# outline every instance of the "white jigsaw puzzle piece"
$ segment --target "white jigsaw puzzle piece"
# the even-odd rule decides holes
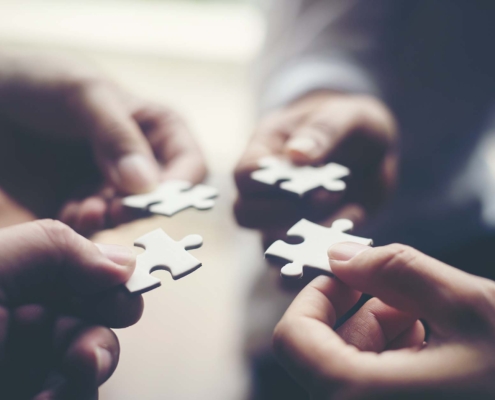
[[[162,229],[157,229],[137,239],[134,244],[145,249],[145,251],[137,256],[136,263],[136,267],[134,273],[126,284],[127,289],[132,293],[140,292],[141,293],[153,289],[161,284],[159,279],[151,275],[151,272],[160,269],[168,270],[174,279],[178,279],[192,272],[201,266],[201,262],[187,252],[186,250],[198,248],[202,246],[203,240],[200,235],[189,235],[178,242],[169,237]]]
[[[286,160],[278,159],[274,157],[266,157],[261,159],[258,163],[261,169],[253,172],[251,175],[252,179],[266,184],[273,185],[280,181],[285,181],[280,184],[280,188],[297,194],[301,196],[311,190],[322,187],[330,191],[341,191],[346,188],[346,184],[341,179],[349,175],[350,173],[349,169],[333,162],[321,167],[305,166],[297,166]]]
[[[182,210],[192,207],[201,210],[211,209],[215,203],[215,199],[218,195],[218,189],[209,186],[201,184],[194,186],[189,182],[177,180],[163,182],[155,191],[144,194],[129,196],[123,199],[123,203],[125,206],[147,210],[153,213],[162,215],[171,216]]]
[[[275,256],[292,262],[282,268],[281,273],[284,277],[293,278],[301,278],[303,275],[303,267],[315,268],[326,272],[331,273],[327,252],[328,248],[334,244],[342,242],[353,242],[365,245],[372,245],[372,240],[351,235],[343,232],[353,229],[353,224],[351,220],[343,219],[337,220],[333,223],[331,228],[324,227],[304,219],[302,219],[291,228],[287,233],[288,236],[296,236],[301,237],[305,240],[299,244],[289,244],[281,240],[275,242],[265,251],[265,256]]]

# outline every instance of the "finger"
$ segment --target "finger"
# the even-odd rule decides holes
[[[322,162],[329,158],[338,146],[347,138],[354,133],[358,132],[372,139],[382,147],[386,148],[392,144],[395,130],[393,118],[381,103],[369,97],[363,96],[336,96],[328,100],[295,130],[285,147],[285,153],[296,163],[305,164]]]
[[[105,326],[113,328],[124,328],[133,325],[141,318],[144,307],[143,297],[140,295],[131,294],[124,286],[118,286],[107,291],[100,295],[94,296],[86,299],[82,299],[79,305],[80,315]]]
[[[71,200],[64,205],[61,210],[59,214],[58,219],[65,224],[74,229],[75,229],[75,225],[77,220],[80,206],[80,201]]]
[[[322,219],[332,214],[345,202],[344,197],[344,192],[331,192],[322,188],[318,188],[311,191],[301,199],[305,205],[307,211],[311,218],[318,219]]]
[[[472,310],[472,305],[477,303],[474,299],[483,305],[483,293],[481,289],[484,285],[480,285],[481,279],[473,276],[451,267],[406,246],[396,244],[382,247],[372,248],[351,243],[333,245],[329,251],[330,264],[333,272],[340,279],[352,287],[377,297],[391,306],[412,314],[416,319],[425,318],[427,322],[439,328],[439,324],[445,326],[450,326],[454,323],[460,323],[459,318],[465,315],[464,311]]]
[[[347,367],[351,358],[357,353],[355,348],[347,345],[331,328],[337,319],[350,309],[359,299],[360,293],[351,289],[338,280],[327,277],[319,276],[301,291],[284,315],[275,330],[273,340],[275,353],[282,364],[303,386],[308,387],[313,374],[317,375],[323,368],[327,368],[326,363],[338,367],[342,373],[347,373]]]
[[[416,326],[417,320],[409,314],[398,310],[385,304],[380,300],[376,298],[372,298],[367,302],[348,320],[343,325],[337,329],[337,333],[349,344],[353,345],[362,351],[371,351],[379,353],[388,348],[393,343],[398,340],[401,335],[409,331],[409,329]],[[423,336],[419,338],[419,332],[413,331],[416,336],[410,337],[408,335],[407,339],[419,339],[415,342],[407,343],[416,346],[424,342],[424,328],[423,330]]]
[[[75,391],[86,390],[91,391],[106,381],[113,373],[118,363],[120,350],[118,340],[114,333],[110,329],[99,326],[90,326],[79,330],[72,339],[62,359],[60,370],[67,380],[65,391]]]
[[[98,293],[126,282],[132,274],[135,263],[135,256],[132,249],[122,246],[96,245],[78,234],[60,222],[47,220],[23,224],[0,230],[0,287],[4,297],[12,305],[16,305],[46,301],[63,293],[67,296],[89,295]]]
[[[78,232],[86,236],[96,231],[103,229],[105,225],[105,218],[108,206],[104,198],[93,196],[84,200],[80,203],[77,216],[74,225],[74,229]]]
[[[261,121],[260,125],[248,144],[246,149],[237,166],[234,174],[237,187],[241,194],[246,195],[269,192],[275,191],[275,187],[255,181],[251,178],[251,174],[259,168],[258,161],[264,157],[283,154],[284,147],[291,133],[297,124],[302,118],[302,113],[282,110],[274,112]]]
[[[50,381],[47,385],[48,389],[45,389],[35,397],[31,400],[64,400],[68,399],[75,400],[98,400],[99,398],[97,389],[89,391],[85,390],[84,392],[78,391],[75,394],[73,390],[69,391],[65,390],[67,389],[67,383],[65,379],[61,376],[57,376],[54,372]]]
[[[274,335],[274,349],[279,361],[302,386],[308,389],[337,387],[351,387],[368,394],[376,387],[385,389],[418,387],[426,382],[439,385],[452,381],[452,377],[459,375],[458,362],[475,363],[478,356],[457,346],[455,351],[442,348],[433,353],[412,351],[407,349],[383,352],[379,355],[369,351],[360,352],[356,347],[347,344],[329,325],[356,300],[357,296],[350,301],[345,292],[360,295],[335,278],[319,277],[304,289],[300,293],[277,326]],[[342,287],[347,289],[342,294]],[[435,371],[433,378],[431,371]]]
[[[66,383],[65,379],[59,372],[55,371],[50,371],[42,387],[35,397],[33,397],[33,400],[48,400],[46,399],[54,400],[63,399],[63,388]],[[89,398],[84,400],[91,400]]]
[[[113,227],[120,224],[132,221],[136,219],[145,217],[150,215],[150,212],[147,210],[136,209],[124,206],[121,198],[114,198],[108,202],[107,227]]]
[[[134,112],[133,116],[146,136],[156,157],[161,162],[161,180],[174,179],[180,179],[189,181],[195,183],[201,182],[206,176],[206,163],[203,155],[191,132],[181,117],[174,112],[163,107],[151,105],[147,105]]]
[[[1,389],[2,393],[9,393],[15,398],[31,398],[41,388],[48,373],[53,364],[51,342],[51,330],[53,318],[50,312],[40,305],[27,305],[13,309],[11,314],[9,335],[5,363],[5,369],[2,369],[0,378],[2,382]],[[23,376],[25,384],[19,385],[18,376]]]
[[[74,99],[74,107],[83,122],[83,127],[89,137],[93,147],[97,163],[107,179],[121,191],[125,193],[138,193],[152,190],[157,184],[159,180],[159,169],[151,148],[141,130],[117,96],[116,92],[111,86],[103,84],[86,85]]]

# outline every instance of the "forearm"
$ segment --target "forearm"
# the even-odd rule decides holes
[[[269,15],[269,29],[264,51],[258,63],[256,72],[262,110],[272,109],[289,103],[313,91],[325,89],[343,92],[367,94],[383,98],[387,96],[387,86],[391,79],[387,60],[389,53],[387,46],[387,37],[390,33],[389,20],[397,5],[389,0],[379,0],[372,2],[361,0],[274,0]]]

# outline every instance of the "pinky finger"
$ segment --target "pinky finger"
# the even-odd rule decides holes
[[[93,326],[84,329],[73,339],[66,352],[62,362],[61,372],[67,380],[64,391],[89,393],[94,391],[112,375],[118,363],[120,350],[118,340],[116,336],[110,329],[100,326]]]
[[[86,235],[104,228],[107,209],[107,202],[101,197],[94,196],[86,199],[80,204],[74,227],[75,230],[84,235]]]
[[[59,214],[58,217],[60,221],[74,229],[78,217],[78,213],[80,206],[80,202],[73,200],[66,203]]]

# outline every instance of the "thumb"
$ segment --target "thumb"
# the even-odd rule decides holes
[[[410,313],[417,318],[423,318],[434,327],[452,327],[453,323],[459,322],[459,310],[466,310],[469,306],[468,302],[477,303],[472,301],[473,295],[480,291],[480,279],[443,263],[407,246],[395,244],[382,247],[371,248],[353,243],[343,243],[332,246],[329,250],[330,265],[334,274],[350,287],[377,297],[389,305],[398,309]]]
[[[81,91],[77,100],[78,113],[83,117],[83,122],[93,148],[97,163],[105,177],[119,190],[125,193],[138,193],[150,191],[159,183],[159,167],[149,143],[139,127],[129,114],[111,87],[104,85],[90,85],[86,89]]]
[[[135,257],[131,249],[121,246],[96,245],[78,234],[61,222],[49,220],[43,220],[23,224],[8,228],[0,229],[0,291],[3,301],[12,306],[32,303],[43,303],[63,294],[69,298],[99,293],[125,282],[129,279],[134,269]]]

